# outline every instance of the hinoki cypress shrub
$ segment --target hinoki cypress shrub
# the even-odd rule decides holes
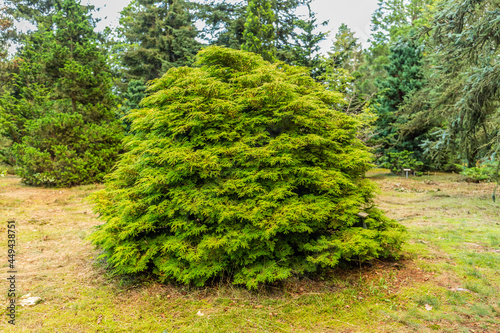
[[[210,46],[198,54],[198,68],[183,67],[170,70],[150,87],[150,96],[143,101],[143,108],[130,113],[133,135],[126,138],[127,151],[107,181],[107,187],[93,196],[97,211],[106,223],[98,227],[92,238],[94,243],[103,249],[103,255],[118,274],[151,271],[162,281],[169,280],[200,286],[215,277],[232,276],[234,283],[254,288],[259,284],[285,279],[293,274],[316,271],[320,267],[333,267],[343,260],[367,260],[396,254],[402,242],[404,231],[401,226],[386,217],[371,204],[373,185],[362,176],[371,167],[368,149],[356,138],[357,120],[332,109],[341,101],[342,95],[327,91],[307,75],[304,69],[281,64],[271,64],[252,53]],[[365,221],[366,229],[358,214],[364,210],[370,215]]]

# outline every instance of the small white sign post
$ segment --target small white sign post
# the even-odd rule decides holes
[[[411,172],[411,169],[404,169],[402,170],[406,172],[406,180],[408,177],[408,173]]]

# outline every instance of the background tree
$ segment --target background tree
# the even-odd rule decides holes
[[[243,42],[243,33],[245,29],[246,15],[246,2],[233,2],[213,0],[211,2],[205,3],[197,3],[195,6],[196,9],[195,14],[196,18],[202,21],[205,25],[200,33],[199,37],[203,39],[208,45],[216,45],[228,47],[234,49],[241,49]]]
[[[248,0],[247,11],[245,26],[245,29],[243,33],[243,39],[242,50],[253,52],[262,56],[266,60],[271,61],[275,56],[276,51],[275,48],[275,29],[274,25],[275,17],[271,4],[271,0]]]
[[[312,78],[317,78],[321,73],[321,62],[319,54],[320,48],[319,43],[325,39],[329,34],[325,32],[315,32],[318,26],[316,17],[314,12],[311,11],[309,4],[307,4],[308,12],[308,19],[302,19],[296,20],[296,26],[299,31],[296,35],[291,45],[287,46],[289,52],[282,52],[282,60],[289,64],[302,66],[310,69]],[[328,25],[327,21],[321,23],[322,26]]]
[[[7,14],[6,7],[0,7],[0,163],[5,163],[9,165],[13,165],[14,161],[10,153],[9,148],[11,144],[11,141],[8,137],[8,127],[6,126],[8,123],[6,116],[5,104],[1,96],[6,93],[5,90],[5,84],[9,81],[12,72],[13,62],[8,57],[9,42],[12,35],[15,31],[13,27],[13,18]]]
[[[147,87],[142,81],[138,80],[131,80],[128,86],[127,91],[122,94],[123,103],[120,108],[120,117],[124,123],[126,132],[130,132],[131,122],[125,117],[132,110],[140,108],[140,103],[146,96],[146,91]]]
[[[12,61],[8,59],[8,54],[13,38],[16,34],[16,30],[14,26],[14,18],[7,13],[7,7],[0,7],[0,96],[2,93],[3,87],[8,79],[12,70]]]
[[[406,119],[399,110],[407,98],[424,86],[422,67],[422,55],[421,48],[412,38],[407,39],[400,39],[400,42],[392,46],[388,64],[385,69],[389,75],[385,78],[375,82],[380,92],[375,99],[374,106],[378,118],[375,124],[377,132],[373,139],[375,145],[379,154],[386,155],[390,152],[400,152],[406,150],[416,152],[421,151],[419,148],[420,141],[418,139],[402,141],[398,134],[398,126],[404,123]]]
[[[59,2],[58,0],[4,0],[7,9],[7,13],[11,15],[15,20],[25,20],[36,26],[39,24],[43,24],[47,26],[52,23],[52,14],[54,13],[56,6]]]
[[[8,15],[6,11],[7,7],[0,7],[0,60],[3,61],[7,56],[9,44],[8,43],[10,35],[14,32],[13,25],[13,19]]]
[[[487,1],[466,2],[444,1],[437,7],[433,25],[425,30],[432,36],[427,42],[425,75],[428,84],[408,101],[403,110],[408,121],[401,129],[401,134],[405,137],[410,137],[427,130],[427,137],[422,146],[427,157],[440,169],[453,169],[458,161],[472,167],[480,161],[490,160],[496,156],[498,137],[498,111],[499,105],[498,90],[493,83],[500,78],[498,67],[498,41],[496,34],[499,6]]]
[[[114,117],[115,102],[111,90],[112,83],[105,54],[99,49],[92,19],[87,8],[72,0],[65,0],[56,5],[56,11],[53,16],[53,26],[47,27],[40,23],[37,30],[25,38],[25,44],[19,56],[19,71],[8,85],[8,94],[4,94],[3,100],[8,106],[5,110],[5,118],[10,122],[10,131],[20,175],[26,183],[34,185],[55,186],[68,186],[99,181],[111,167],[120,149],[121,129]]]
[[[499,50],[500,40],[500,22],[498,18],[500,14],[500,7],[497,3],[489,1],[472,1],[468,0],[463,2],[453,1],[445,1],[439,6],[435,21],[436,28],[433,34],[434,47],[439,50],[439,66],[436,66],[436,73],[441,79],[434,95],[432,106],[439,112],[443,112],[447,118],[446,132],[453,138],[450,142],[455,142],[462,158],[466,160],[469,166],[474,166],[479,159],[492,156],[493,152],[498,152],[500,134],[499,130],[500,90],[498,84],[500,80],[500,54]]]
[[[321,66],[323,72],[318,79],[325,84],[329,90],[342,92],[345,96],[346,102],[344,105],[340,106],[345,113],[360,113],[363,107],[371,96],[365,96],[360,93],[359,85],[362,79],[362,76],[359,71],[364,59],[361,45],[352,31],[345,24],[341,24],[335,37],[333,43],[326,57],[323,58]]]
[[[366,51],[364,55],[365,63],[360,70],[364,77],[362,85],[360,87],[365,95],[373,95],[379,91],[375,81],[386,76],[385,66],[389,64],[390,47],[401,38],[405,38],[409,36],[411,31],[416,31],[430,25],[432,21],[434,5],[438,0],[378,0],[378,7],[371,17],[372,33],[369,40],[370,46]]]
[[[297,9],[301,6],[308,6],[312,0],[300,0],[286,1],[264,0],[266,10],[257,6],[259,2],[245,1],[240,2],[214,1],[207,4],[197,5],[196,16],[206,23],[202,36],[210,45],[220,45],[239,50],[248,41],[247,49],[253,43],[262,43],[259,38],[264,38],[263,42],[267,45],[265,49],[271,50],[277,60],[296,65],[305,65],[311,69],[313,75],[317,75],[318,56],[314,53],[319,49],[319,42],[325,38],[326,33],[314,32],[317,26],[314,14],[309,10],[309,18],[302,18],[297,15]],[[245,24],[249,23],[248,18],[252,16],[251,27],[247,24],[248,30],[255,38],[252,42],[244,38]],[[257,10],[261,10],[266,13],[266,22],[262,21],[263,17],[258,18]],[[270,36],[255,37],[255,36],[265,30],[270,32]],[[268,22],[272,16],[272,25]],[[250,3],[253,9],[249,12]]]
[[[190,3],[183,0],[169,0],[165,1],[153,0],[135,0],[122,10],[120,21],[120,32],[128,46],[123,54],[122,63],[125,69],[123,79],[125,83],[135,80],[139,80],[145,83],[150,80],[159,78],[172,67],[191,65],[195,55],[201,46],[196,40],[198,32],[194,25],[193,16],[190,11]]]
[[[420,147],[429,137],[433,124],[429,122],[419,124],[410,128],[406,126],[407,121],[414,117],[413,113],[418,111],[406,105],[413,100],[414,96],[419,96],[420,103],[424,101],[420,92],[430,80],[429,76],[424,78],[425,73],[429,73],[426,60],[422,51],[428,38],[422,31],[429,28],[431,24],[435,0],[380,0],[376,11],[372,16],[372,28],[373,32],[370,41],[371,45],[364,53],[364,63],[359,69],[360,80],[357,85],[357,89],[361,96],[374,96],[368,102],[376,111],[377,119],[369,143],[377,148],[378,163],[388,163],[394,165],[392,159],[401,160],[405,154],[405,150],[414,155],[410,158],[421,167],[424,162],[426,168],[431,167],[423,155],[424,148]]]

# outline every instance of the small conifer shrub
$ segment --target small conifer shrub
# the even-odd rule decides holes
[[[86,122],[83,116],[78,113],[56,113],[42,118],[28,121],[26,127],[26,133],[21,144],[15,144],[13,148],[17,158],[17,162],[20,166],[16,173],[23,178],[24,183],[35,186],[64,187],[101,182],[106,174],[109,173],[116,160],[121,148],[122,129],[117,121],[96,123]]]
[[[404,229],[372,206],[373,185],[363,175],[371,167],[371,157],[367,149],[356,137],[357,120],[332,109],[343,99],[340,94],[327,91],[312,79],[303,68],[269,63],[256,54],[219,47],[209,47],[198,53],[198,68],[173,68],[150,87],[149,95],[142,103],[143,108],[130,113],[133,135],[126,138],[127,151],[122,157],[113,173],[108,176],[106,188],[93,196],[97,212],[105,222],[92,235],[92,242],[103,249],[103,256],[118,274],[127,274],[148,271],[154,273],[162,281],[170,280],[201,286],[214,278],[231,275],[234,283],[254,288],[261,284],[285,279],[294,274],[317,271],[319,267],[333,267],[345,260],[367,260],[396,254],[402,243]],[[357,214],[363,211],[370,215],[363,222]]]

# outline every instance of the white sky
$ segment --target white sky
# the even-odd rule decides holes
[[[371,16],[377,6],[377,0],[312,0],[311,8],[316,14],[318,24],[329,19],[329,25],[324,27],[320,27],[321,31],[330,31],[330,35],[321,45],[323,54],[329,50],[336,32],[341,23],[345,23],[356,33],[356,37],[362,42],[365,47],[367,46],[367,40],[370,34],[370,22]],[[91,4],[100,9],[99,11],[94,13],[93,16],[101,19],[97,27],[100,30],[107,26],[117,26],[120,11],[132,0],[114,0],[110,1],[102,0],[81,0],[82,4]],[[0,5],[2,5],[3,0],[0,0]]]
[[[357,37],[362,42],[365,47],[367,46],[367,40],[370,35],[370,24],[371,16],[377,7],[377,0],[312,0],[311,8],[316,14],[318,24],[329,19],[329,26],[321,27],[321,31],[331,31],[329,37],[321,44],[323,53],[329,50],[336,32],[341,23],[347,24],[349,28],[355,32]],[[99,17],[103,19],[98,25],[98,29],[102,29],[106,26],[116,26],[118,23],[119,13],[131,0],[112,1],[98,0],[80,0],[84,3],[92,4],[97,8],[101,8],[99,12],[95,13],[93,17]]]

